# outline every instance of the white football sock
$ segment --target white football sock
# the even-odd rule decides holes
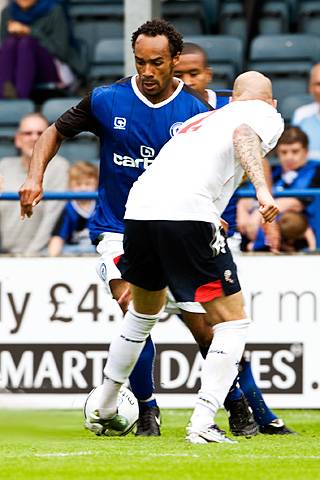
[[[221,407],[238,372],[238,367],[245,345],[248,328],[250,324],[250,319],[244,319],[220,323],[213,328],[214,336],[202,368],[201,377],[201,389],[199,390],[195,408],[191,420],[191,428],[196,431],[200,428],[204,428],[214,423],[213,419],[219,407]]]
[[[128,311],[125,316],[119,333],[112,341],[110,347],[107,362],[104,371],[105,379],[103,384],[104,386],[98,408],[101,418],[107,418],[112,416],[116,413],[117,407],[117,396],[122,384],[127,380],[133,369],[145,344],[145,341],[151,330],[158,320],[163,310],[155,315],[137,314],[130,303]]]

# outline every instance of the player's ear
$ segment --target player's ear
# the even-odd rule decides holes
[[[173,57],[172,58],[172,63],[173,67],[177,67],[175,66],[179,63],[180,57],[180,52],[178,53]]]
[[[209,67],[206,67],[207,83],[212,83],[213,79],[213,72],[212,68],[208,66]]]

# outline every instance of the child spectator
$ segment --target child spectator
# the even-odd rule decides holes
[[[284,131],[278,142],[277,149],[277,153],[280,163],[272,168],[273,186],[274,190],[280,192],[284,190],[296,189],[319,188],[320,184],[320,164],[316,161],[308,160],[308,136],[298,127],[288,127]],[[317,208],[315,203],[312,198],[297,198],[293,197],[289,197],[277,198],[277,204],[281,213],[288,212],[293,212],[300,213],[305,215],[311,227],[307,233],[307,245],[309,249],[314,249],[314,232],[318,236],[319,225]],[[238,209],[237,214],[241,233],[244,238],[243,247],[247,250],[247,244],[251,242],[251,248],[258,234],[261,235],[260,229],[260,215],[256,206],[256,201],[249,199],[241,199],[238,203]]]
[[[73,200],[67,203],[53,231],[53,235],[49,243],[48,250],[49,256],[56,256],[67,253],[88,253],[95,252],[95,248],[91,243],[87,226],[88,221],[95,209],[95,200]],[[74,192],[93,192],[97,189],[98,183],[98,170],[96,166],[88,162],[78,161],[70,167],[69,174],[69,189]]]
[[[58,0],[14,0],[3,10],[1,18],[0,37],[1,42],[0,55],[0,98],[29,98],[36,82],[55,83],[61,87],[68,86],[74,82],[75,78],[71,69],[76,73],[81,73],[82,68],[80,55],[77,55],[70,43],[70,32],[65,13]],[[62,72],[66,73],[62,79]]]
[[[289,253],[298,252],[304,250],[312,251],[316,249],[316,243],[315,236],[311,228],[305,215],[294,211],[286,211],[281,214],[277,220],[277,225],[279,230],[280,242],[279,251]],[[249,242],[246,246],[246,251],[271,251],[266,241],[265,234],[262,228],[260,227],[254,241]]]

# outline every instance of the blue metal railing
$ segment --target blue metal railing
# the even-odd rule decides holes
[[[45,192],[43,196],[43,200],[80,200],[97,199],[97,192],[72,192],[67,191],[63,192]],[[302,198],[311,197],[320,198],[320,188],[311,188],[309,189],[290,189],[282,191],[278,191],[274,190],[273,195],[278,198],[281,197],[291,197]],[[19,200],[19,194],[16,192],[0,192],[0,200],[15,201]],[[254,198],[256,193],[251,189],[241,189],[237,191],[237,196],[240,198],[247,198],[245,197]]]

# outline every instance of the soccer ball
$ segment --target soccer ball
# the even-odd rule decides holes
[[[134,395],[129,389],[124,386],[122,386],[119,392],[117,402],[118,413],[123,416],[128,420],[128,426],[125,431],[119,432],[114,430],[108,429],[102,434],[108,436],[123,436],[128,434],[134,427],[137,422],[139,415],[139,408],[137,399]],[[89,394],[85,402],[84,409],[84,417],[85,425],[89,425],[89,418],[91,413],[96,410],[101,396],[102,386],[103,385],[99,385],[92,390]]]

